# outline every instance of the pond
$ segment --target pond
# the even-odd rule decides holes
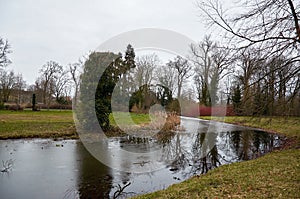
[[[132,136],[109,138],[109,146],[120,147],[128,151],[142,151],[151,148],[159,148],[163,151],[162,164],[162,169],[145,173],[123,172],[112,169],[104,165],[97,160],[88,152],[80,141],[70,140],[55,141],[48,139],[0,140],[0,160],[5,165],[0,165],[1,170],[10,160],[13,166],[6,172],[0,172],[0,192],[1,198],[31,198],[111,198],[118,195],[118,198],[125,198],[166,188],[172,184],[180,182],[194,175],[205,173],[209,170],[225,164],[256,158],[280,146],[283,139],[277,135],[239,126],[182,117],[181,122],[182,129],[176,133],[169,136],[155,139],[139,139]],[[149,162],[145,161],[132,165],[127,165],[126,171],[134,171],[135,167],[142,167]],[[210,141],[206,145],[207,132],[211,132]],[[118,194],[123,187],[122,193]]]

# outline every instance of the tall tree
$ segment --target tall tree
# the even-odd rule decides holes
[[[92,128],[93,125],[97,125],[96,122],[101,126],[102,130],[106,131],[110,129],[109,115],[112,111],[111,106],[111,99],[116,85],[120,78],[130,69],[135,67],[134,57],[135,55],[133,47],[130,45],[128,45],[125,55],[125,59],[123,59],[121,54],[116,54],[108,52],[94,52],[90,54],[84,65],[84,72],[81,77],[80,92],[80,96],[81,106],[79,110],[84,110],[80,113],[79,117],[88,122],[87,124],[83,124],[85,128]],[[90,113],[92,108],[94,108],[96,113],[97,121],[94,120]],[[100,80],[98,78],[99,74],[101,74]],[[96,89],[96,93],[92,93],[95,91]],[[94,104],[94,107],[91,106]]]
[[[125,65],[124,70],[122,70],[120,71],[120,75],[123,74],[125,74],[125,71],[129,70],[136,67],[135,60],[135,53],[134,49],[131,44],[128,44],[125,52],[125,56],[124,65]]]
[[[128,44],[125,53],[124,58],[122,58],[122,52],[121,54],[120,52],[118,56],[122,59],[120,59],[119,58],[118,65],[114,66],[117,67],[118,79],[118,80],[115,85],[113,94],[114,98],[113,100],[114,108],[117,108],[119,112],[120,111],[128,111],[128,106],[129,96],[138,89],[136,84],[135,69],[136,65],[135,60],[135,54],[134,49],[131,44]]]
[[[19,104],[23,102],[25,102],[24,96],[23,92],[27,85],[26,86],[26,82],[23,78],[22,74],[18,74],[17,76],[16,74],[15,85],[15,93],[16,103]]]
[[[55,76],[63,71],[63,67],[56,62],[54,61],[48,61],[47,63],[43,65],[40,71],[42,83],[43,95],[43,103],[49,105],[50,101],[50,99],[53,93],[54,79]]]
[[[242,51],[241,54],[238,54],[239,58],[237,65],[241,68],[238,71],[238,77],[237,77],[241,85],[241,89],[243,90],[242,100],[242,104],[241,106],[243,113],[247,115],[251,115],[253,112],[253,91],[251,86],[254,81],[254,78],[260,66],[260,60],[261,60],[255,52],[249,50],[245,51]]]
[[[147,100],[146,98],[151,98],[152,94],[151,87],[153,86],[154,82],[154,72],[157,67],[158,67],[159,63],[159,59],[157,55],[155,54],[150,54],[148,55],[144,55],[140,56],[135,59],[136,67],[133,72],[132,76],[134,80],[134,84],[131,85],[135,90],[130,101],[130,107],[133,107],[133,105],[137,105],[135,106],[140,110],[138,111],[143,111],[149,107],[145,104]]]
[[[155,80],[157,83],[158,84],[166,88],[171,92],[171,96],[174,94],[177,87],[176,84],[176,70],[173,68],[168,67],[168,65],[163,65],[157,68],[156,67],[155,73],[156,75]]]
[[[198,98],[201,104],[206,105],[206,106],[210,105],[209,81],[209,77],[212,65],[211,53],[213,48],[215,47],[215,45],[211,40],[209,36],[206,36],[203,42],[202,42],[197,45],[191,45],[192,56],[192,60],[195,66],[194,71],[195,69],[195,73],[194,80],[196,84],[196,88],[198,92]]]
[[[153,84],[154,78],[154,72],[157,67],[158,69],[159,61],[160,63],[158,56],[155,54],[152,54],[148,55],[144,55],[136,58],[136,66],[134,75],[134,79],[136,79],[137,86],[138,88],[144,85],[149,85]]]
[[[74,87],[74,99],[73,101],[75,107],[76,105],[76,101],[77,103],[79,89],[80,83],[80,76],[82,72],[81,72],[84,66],[84,61],[80,59],[79,58],[78,62],[71,64],[69,64],[69,71],[71,75],[71,79],[73,83]]]
[[[75,110],[78,118],[82,123],[84,129],[89,130],[93,129],[93,126],[98,127],[96,126],[100,124],[103,129],[109,127],[110,102],[110,93],[112,89],[111,82],[112,77],[107,75],[106,69],[110,67],[116,59],[119,59],[119,56],[113,53],[97,52],[92,52],[87,59],[84,64],[84,70],[81,76],[80,93],[79,98],[77,102]],[[96,111],[96,118],[90,114]],[[99,75],[101,75],[101,79],[99,81]]]
[[[0,69],[0,98],[1,96],[0,102],[8,102],[10,97],[11,93],[16,86],[16,76],[13,71],[9,71],[2,69]]]
[[[66,95],[66,89],[68,89],[68,85],[70,82],[70,77],[67,75],[69,74],[67,70],[63,70],[61,71],[60,71],[56,74],[53,77],[53,88],[54,94],[56,101],[56,102],[60,104],[65,102],[65,100],[64,98],[68,96],[63,96],[65,93]]]
[[[187,60],[179,56],[176,56],[173,61],[169,61],[167,64],[168,67],[173,68],[176,72],[177,93],[177,99],[180,99],[181,97],[182,87],[184,83],[188,78],[192,76],[192,75],[191,71],[192,67]]]
[[[192,56],[191,59],[195,66],[194,70],[195,72],[194,81],[196,86],[197,92],[198,97],[197,97],[201,104],[208,106],[216,104],[218,87],[220,80],[224,78],[227,74],[232,72],[231,67],[232,60],[231,57],[231,53],[230,49],[222,47],[218,45],[212,41],[210,36],[206,36],[203,41],[198,44],[192,44],[191,47]]]
[[[205,0],[203,3],[198,2],[198,7],[204,15],[209,24],[214,25],[219,28],[225,33],[225,37],[229,39],[232,48],[238,50],[245,51],[245,49],[261,55],[259,56],[265,59],[276,56],[286,56],[285,62],[279,67],[275,69],[275,72],[283,70],[283,68],[291,64],[300,64],[300,30],[299,26],[300,6],[300,2],[291,0],[283,1],[285,0],[264,0],[252,1],[244,0],[235,2],[236,7],[232,6],[232,9],[225,9],[226,3],[218,0]],[[296,71],[290,75],[296,76],[300,71],[300,67],[298,67]],[[242,7],[245,9],[240,9]]]

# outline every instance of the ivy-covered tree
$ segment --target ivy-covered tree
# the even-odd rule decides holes
[[[95,96],[95,106],[97,118],[101,127],[104,131],[106,131],[110,128],[109,115],[112,111],[111,110],[111,99],[115,86],[124,70],[124,66],[123,61],[121,56],[120,56],[115,59],[106,69],[99,80]]]
[[[99,123],[96,116],[93,114],[96,112],[95,107],[96,107],[95,92],[98,86],[99,81],[99,77],[103,74],[105,70],[114,60],[118,58],[117,54],[106,52],[92,52],[84,64],[84,69],[81,78],[80,92],[78,100],[76,103],[76,114],[79,121],[81,121],[82,127],[86,130],[91,130],[95,129]],[[96,108],[99,110],[101,108]]]
[[[119,55],[109,52],[94,52],[90,54],[87,60],[84,65],[84,71],[82,77],[81,76],[82,81],[80,87],[80,100],[81,102],[79,110],[79,119],[86,121],[87,122],[83,122],[85,128],[93,128],[94,123],[98,123],[102,129],[102,130],[106,131],[110,129],[109,115],[112,111],[111,106],[111,100],[115,87],[117,83],[124,74],[131,68],[135,67],[134,58],[134,50],[131,45],[128,45],[125,55],[125,59],[123,59],[121,53],[117,54]],[[91,112],[95,111],[97,120],[96,122]]]

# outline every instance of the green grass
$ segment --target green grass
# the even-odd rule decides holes
[[[68,110],[58,111],[50,111],[44,110],[36,112],[26,110],[24,111],[0,111],[0,139],[28,138],[32,138],[36,137],[43,138],[59,138],[57,137],[66,138],[76,138],[76,131],[73,119],[72,111]]]
[[[206,174],[200,176],[196,176],[181,183],[173,185],[166,189],[152,193],[135,197],[138,198],[211,198],[300,198],[300,152],[299,148],[300,118],[293,117],[291,118],[285,118],[275,117],[271,118],[235,117],[226,117],[224,121],[231,123],[239,124],[263,129],[274,132],[280,133],[295,141],[285,150],[278,150],[254,160],[247,161],[225,165],[210,171]],[[205,117],[202,119],[207,119],[224,120],[221,118],[217,118]]]
[[[49,110],[44,110],[33,112],[29,110],[23,111],[0,111],[0,139],[32,138],[78,138],[76,134],[76,130],[73,118],[72,110]],[[142,124],[149,123],[151,118],[146,114],[140,114],[130,113],[132,119],[136,125]],[[119,112],[115,115],[117,119],[124,124],[128,123],[125,113]],[[110,115],[110,120],[112,125],[117,126],[112,115]]]
[[[119,124],[125,125],[129,125],[131,124],[129,120],[128,119],[128,113],[124,112],[117,112],[113,114],[110,114],[110,121],[111,125],[116,126],[115,118],[117,120]],[[137,125],[149,123],[151,122],[150,118],[148,114],[144,114],[130,113],[130,116],[133,122]]]

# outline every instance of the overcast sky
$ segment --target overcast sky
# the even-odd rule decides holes
[[[124,32],[142,28],[160,28],[172,30],[185,35],[195,41],[200,41],[207,32],[204,25],[199,17],[199,11],[195,5],[196,0],[105,0],[12,0],[0,0],[0,6],[1,10],[0,15],[1,24],[0,31],[0,36],[7,39],[11,45],[13,53],[11,53],[10,58],[13,63],[8,67],[18,73],[22,73],[25,80],[30,84],[34,83],[40,69],[43,64],[50,60],[54,60],[63,65],[77,61],[79,57],[90,51],[95,49],[103,42],[114,36]]]

